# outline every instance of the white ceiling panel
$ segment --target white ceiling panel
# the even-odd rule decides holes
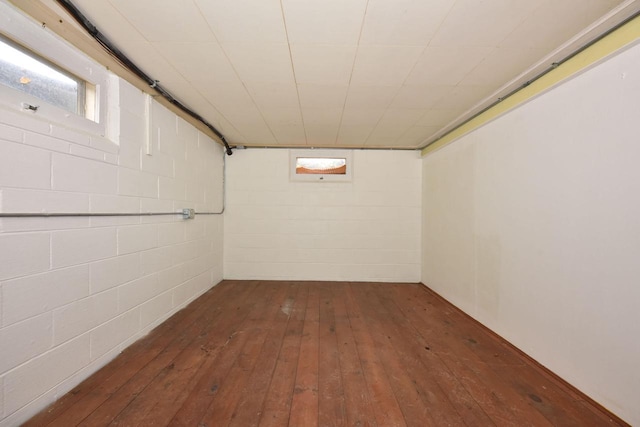
[[[457,0],[438,31],[430,42],[430,46],[441,47],[463,47],[496,46],[501,42],[528,16],[541,6],[545,2],[528,0],[491,0],[487,1],[469,0]]]
[[[467,110],[469,106],[473,106],[492,93],[498,88],[495,86],[460,86],[455,87],[447,94],[432,106],[435,109],[462,109]]]
[[[175,85],[176,83],[183,84],[188,84],[188,81],[177,71],[175,67],[156,50],[150,43],[144,41],[142,42],[130,42],[126,44],[126,54],[136,58],[136,64],[144,71],[148,73],[153,73],[153,78],[165,85],[172,85],[165,87],[173,93],[178,89]]]
[[[336,141],[336,146],[345,147],[361,147],[365,146],[367,140],[372,131],[369,127],[364,126],[362,127],[350,127],[345,129],[341,128],[338,134]]]
[[[223,112],[227,109],[256,108],[255,103],[240,80],[234,81],[220,82],[212,81],[203,82],[197,85],[200,90],[206,92],[211,103],[218,109]]]
[[[288,44],[254,44],[224,43],[223,47],[237,72],[243,81],[257,83],[289,83],[294,82],[292,66],[290,56]]]
[[[341,122],[341,131],[353,127],[353,128],[360,127],[368,128],[372,131],[388,109],[384,108],[345,108],[342,115]]]
[[[228,121],[242,133],[245,134],[245,127],[249,128],[267,128],[266,123],[260,111],[256,108],[226,108],[224,116]]]
[[[315,124],[305,125],[307,140],[306,146],[315,148],[322,147],[327,147],[331,148],[336,146],[337,134],[337,129],[334,127],[329,127]]]
[[[456,0],[398,0],[394,1],[384,0],[369,0],[367,8],[365,23],[359,44],[386,45],[411,45],[422,46],[426,45],[437,30]]]
[[[375,149],[379,149],[386,148],[393,144],[394,148],[401,149],[408,148],[410,147],[405,147],[398,144],[398,138],[371,138],[368,139],[364,148]]]
[[[307,85],[298,85],[298,89],[300,100],[300,104],[303,109],[328,108],[336,109],[341,111],[344,105],[348,87],[344,86]]]
[[[221,130],[231,144],[263,146],[366,147],[415,148],[497,99],[513,78],[531,71],[530,67],[605,16],[628,17],[640,6],[640,0],[263,0],[71,0],[111,41],[145,72],[186,105]],[[617,23],[609,19],[598,31],[603,32]],[[43,0],[51,8],[55,0]],[[65,13],[56,5],[56,13]]]
[[[234,82],[239,81],[238,75],[220,46],[216,41],[203,43],[199,42],[155,42],[151,44],[165,59],[169,63],[188,80],[194,83],[199,83],[208,81],[223,82]]]
[[[85,0],[77,0],[73,3],[86,13],[90,20],[99,24],[98,29],[112,40],[122,45],[128,42],[141,42],[146,40],[139,30],[130,23],[121,12],[116,9],[111,3],[105,1]]]
[[[253,82],[251,83],[245,83],[246,88],[258,107],[262,110],[267,110],[275,108],[292,108],[299,109],[299,102],[297,88],[295,83],[259,83]]]
[[[397,94],[390,106],[391,109],[426,109],[431,107],[438,101],[450,92],[452,88],[451,86],[403,86]]]
[[[272,108],[262,112],[263,117],[264,117],[268,124],[281,125],[303,125],[301,110],[298,108]]]
[[[337,143],[349,146],[358,145],[363,145],[378,123],[386,111],[386,108],[380,108],[376,109],[368,108],[352,108],[350,109],[345,109],[342,116],[341,125],[338,135]]]
[[[514,78],[525,69],[533,65],[536,59],[544,56],[548,52],[542,49],[506,48],[497,48],[477,65],[460,83],[462,85],[489,85],[498,86]]]
[[[267,124],[274,134],[279,145],[306,145],[306,140],[305,131],[301,113],[298,108],[274,108],[263,112]]]
[[[244,144],[246,141],[239,131],[225,118],[219,113],[217,109],[210,104],[208,100],[204,99],[203,96],[192,100],[189,106],[199,112],[203,117],[207,117],[211,124],[215,124],[216,128],[228,138],[239,144]]]
[[[423,50],[423,47],[417,46],[360,46],[357,53],[351,83],[357,86],[396,86],[402,84],[412,69]]]
[[[619,2],[610,0],[545,0],[543,6],[536,9],[521,22],[498,46],[503,47],[545,49],[549,52],[558,46],[558,40],[567,40],[610,10]],[[567,25],[568,16],[572,25]],[[546,23],[542,27],[541,23]]]
[[[278,146],[295,147],[306,146],[306,136],[304,132],[304,128],[301,124],[301,126],[291,127],[293,126],[283,126],[273,127],[272,130],[276,138],[276,143]]]
[[[369,86],[364,86],[350,85],[349,88],[345,105],[345,109],[385,109],[389,106],[402,86],[376,86],[373,88]]]
[[[441,127],[436,126],[426,127],[421,127],[415,126],[410,128],[398,139],[397,143],[401,146],[408,147],[412,147],[417,146],[424,142],[426,138],[436,133]]]
[[[184,41],[199,42],[215,40],[215,36],[197,7],[191,0],[110,0],[112,4],[131,24],[135,26],[142,35],[149,41]]]
[[[320,125],[324,123],[327,123],[334,127],[338,128],[340,124],[341,120],[342,112],[336,109],[330,108],[319,108],[313,109],[302,109],[302,113],[305,126],[312,124],[316,125]]]
[[[258,145],[263,145],[275,144],[276,140],[271,130],[268,126],[258,108],[249,108],[235,109],[227,108],[224,112],[225,118],[249,141]]]
[[[363,0],[282,0],[283,8],[289,43],[294,44],[326,44],[357,45],[359,39],[367,1]]]
[[[470,48],[453,48],[427,47],[420,57],[418,61],[406,80],[405,84],[410,85],[428,86],[429,85],[456,85],[487,56],[495,49],[490,47]]]
[[[461,109],[428,109],[422,117],[416,124],[416,126],[423,127],[443,127],[451,122],[459,116],[465,111]]]
[[[367,144],[384,139],[390,139],[399,138],[421,118],[425,114],[426,110],[416,109],[388,109],[377,124],[370,137],[367,141]]]
[[[348,85],[350,80],[356,53],[357,45],[291,45],[291,53],[293,60],[296,82],[302,84]]]
[[[337,109],[330,109],[326,108],[322,109],[302,109],[306,136],[307,138],[307,145],[314,147],[329,146],[334,146],[336,141],[337,136],[340,125],[341,115],[341,111]]]
[[[197,6],[210,26],[214,30],[219,42],[252,43],[262,44],[267,43],[287,43],[285,28],[279,0],[263,0],[259,1],[249,0],[194,0]]]

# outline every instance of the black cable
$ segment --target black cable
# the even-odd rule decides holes
[[[201,122],[217,136],[223,144],[227,155],[233,155],[232,150],[223,134],[201,116],[179,101],[160,85],[158,81],[153,79],[136,65],[103,34],[96,27],[70,0],[56,0],[80,25],[122,65],[146,83],[170,103],[193,118]]]

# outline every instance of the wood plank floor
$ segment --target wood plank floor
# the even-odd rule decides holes
[[[361,283],[224,281],[123,352],[120,356],[28,422],[28,426],[231,426],[492,426],[602,426],[621,425],[499,339],[421,285]]]

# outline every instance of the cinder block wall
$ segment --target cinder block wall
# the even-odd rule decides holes
[[[18,425],[117,355],[121,350],[222,279],[222,216],[200,216],[188,221],[175,217],[38,218],[1,219],[0,228],[0,425]],[[119,80],[119,98],[111,107],[119,122],[119,145],[96,135],[83,134],[18,112],[0,110],[0,201],[3,212],[123,212],[175,211],[187,206],[203,212],[220,210],[222,202],[222,151],[218,144],[157,103],[152,104],[152,156],[147,156],[145,146],[145,100],[142,93],[125,82]]]
[[[290,149],[249,149],[236,151],[228,165],[228,193],[225,220],[225,278],[242,279],[381,281],[390,282],[418,282],[420,278],[421,176],[421,159],[416,151],[353,150],[353,176],[351,182],[292,182],[289,176]],[[308,150],[308,156],[314,156],[314,150]]]

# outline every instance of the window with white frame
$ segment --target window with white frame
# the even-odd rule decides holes
[[[0,35],[0,84],[4,85],[30,95],[54,106],[95,121],[95,86],[79,78],[32,52]]]
[[[68,43],[9,4],[0,2],[0,107],[36,116],[62,126],[113,139],[107,121],[107,100],[109,92],[117,89],[109,87],[110,76],[107,70],[94,62]]]
[[[323,182],[348,182],[352,180],[353,167],[352,154],[351,150],[317,150],[291,150],[290,159],[290,176],[292,181]]]

